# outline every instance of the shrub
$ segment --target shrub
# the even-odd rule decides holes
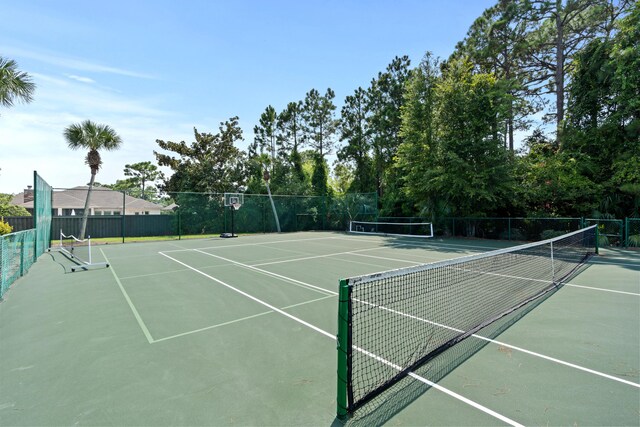
[[[638,235],[633,235],[629,236],[628,241],[628,245],[631,247],[640,247],[640,234],[636,234]]]
[[[598,245],[599,247],[603,247],[610,246],[610,242],[608,236],[600,234],[598,240]]]
[[[2,219],[0,219],[0,235],[3,235],[8,234],[12,232],[12,227],[6,222]]]

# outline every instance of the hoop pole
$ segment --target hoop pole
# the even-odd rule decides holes
[[[232,237],[235,236],[234,227],[234,219],[235,209],[232,205],[231,207],[231,235]]]

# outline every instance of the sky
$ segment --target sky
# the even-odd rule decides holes
[[[63,136],[64,128],[88,119],[112,127],[123,140],[120,150],[100,152],[104,163],[95,180],[108,185],[124,178],[124,165],[146,161],[156,162],[153,152],[160,150],[155,140],[194,142],[194,130],[217,134],[220,123],[237,115],[245,140],[237,145],[244,150],[253,139],[253,128],[268,104],[281,112],[288,102],[302,100],[313,87],[323,93],[330,87],[334,90],[338,114],[345,98],[359,87],[365,88],[397,56],[407,55],[415,67],[427,51],[447,59],[475,19],[495,0],[294,0],[290,1],[144,0],[77,1],[67,0],[0,0],[0,56],[17,61],[19,70],[28,73],[36,85],[33,102],[0,109],[0,193],[17,194],[33,182],[34,169],[54,188],[68,188],[89,183],[90,168],[83,162],[87,152],[70,150]]]

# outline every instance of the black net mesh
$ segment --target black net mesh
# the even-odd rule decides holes
[[[350,412],[371,400],[403,378],[410,372],[473,334],[554,290],[593,253],[595,246],[595,226],[554,239],[457,259],[366,276],[348,279],[350,312],[348,321],[349,329],[350,354],[347,361],[349,376],[347,383]]]

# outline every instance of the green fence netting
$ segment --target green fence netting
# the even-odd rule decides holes
[[[34,207],[33,211],[34,221],[34,225],[36,232],[36,246],[34,256],[34,260],[43,253],[50,247],[51,235],[52,209],[52,187],[34,171]]]
[[[2,298],[11,285],[20,277],[25,274],[34,262],[36,257],[35,242],[35,238],[36,234],[35,229],[30,229],[0,236],[0,298]]]
[[[40,255],[49,248],[52,212],[52,202],[51,187],[34,171],[34,216],[33,223],[35,228],[14,232],[0,237],[0,298],[3,298],[10,286],[20,277],[25,274]]]
[[[231,231],[232,219],[235,233],[269,233],[278,231],[268,194],[244,194],[244,204],[236,211],[232,211],[232,207],[224,205],[224,193],[205,193],[181,192],[168,194],[173,209],[163,210],[161,214],[147,215],[93,215],[88,218],[86,234],[92,238],[102,238],[117,237],[122,239],[139,237],[160,236],[170,237],[216,235]],[[274,195],[273,199],[282,232],[324,230],[348,230],[349,220],[375,220],[377,216],[377,193],[339,195],[335,197]],[[71,234],[78,230],[82,219],[81,215],[52,216],[51,229],[55,234],[62,230],[67,234]],[[124,204],[113,205],[112,210],[126,212]]]
[[[177,206],[171,214],[176,235],[218,234],[231,231],[232,222],[235,233],[268,233],[277,231],[277,226],[269,196],[260,194],[245,194],[242,206],[237,211],[229,206],[224,206],[224,195],[216,193],[168,193]],[[350,220],[374,220],[377,216],[377,197],[374,192],[364,194],[348,194],[337,197],[272,195],[282,232],[322,230],[346,230]]]

